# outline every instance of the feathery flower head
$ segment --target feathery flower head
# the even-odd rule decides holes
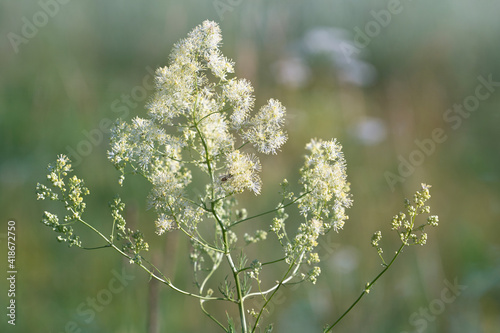
[[[242,193],[246,188],[259,195],[261,188],[261,180],[257,173],[261,170],[260,162],[255,155],[242,154],[238,149],[229,154],[227,158],[228,173],[226,177],[227,179],[220,181],[223,183],[222,187],[227,188],[227,192]]]
[[[279,101],[271,99],[252,116],[255,98],[253,88],[248,80],[226,77],[234,71],[234,63],[222,55],[220,48],[222,40],[220,28],[215,22],[205,21],[190,32],[187,37],[176,43],[170,56],[170,64],[156,70],[156,90],[149,103],[147,117],[134,117],[131,122],[119,120],[112,130],[111,145],[108,157],[122,173],[119,183],[123,181],[126,168],[131,168],[133,173],[139,173],[152,184],[152,188],[148,197],[149,206],[155,209],[158,214],[156,225],[159,234],[183,223],[189,228],[198,223],[202,215],[195,203],[185,197],[185,190],[191,181],[191,167],[197,167],[207,174],[209,182],[204,198],[208,202],[217,202],[219,198],[249,190],[256,194],[260,193],[262,185],[259,174],[261,167],[256,155],[241,152],[235,148],[237,140],[241,147],[248,143],[252,144],[258,152],[268,154],[277,152],[286,141],[286,135],[283,130],[285,109]],[[227,174],[217,177],[220,170],[226,170]]]
[[[245,79],[230,79],[223,87],[223,91],[228,103],[233,107],[233,113],[230,117],[232,124],[234,128],[239,129],[247,120],[249,112],[253,108],[255,99],[253,93],[253,88],[249,81]]]
[[[306,149],[310,152],[305,158],[305,163],[301,170],[301,182],[304,187],[303,193],[307,194],[299,201],[299,207],[301,214],[308,218],[325,219],[325,229],[333,228],[336,231],[341,230],[347,217],[344,210],[352,205],[349,184],[347,181],[346,168],[346,163],[342,151],[342,147],[336,140],[330,141],[326,141],[313,139],[306,145]]]
[[[270,99],[267,104],[262,107],[259,111],[250,121],[251,126],[248,130],[244,132],[244,138],[251,142],[259,152],[267,154],[276,154],[280,147],[286,142],[287,136],[282,130],[284,124],[285,108],[278,100]]]

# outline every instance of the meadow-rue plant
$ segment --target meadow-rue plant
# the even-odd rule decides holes
[[[48,168],[49,186],[37,183],[37,199],[61,201],[68,213],[61,224],[58,216],[49,212],[44,213],[42,222],[58,233],[57,240],[86,249],[74,228],[79,224],[89,228],[103,239],[104,245],[97,248],[112,248],[155,278],[178,292],[198,299],[203,312],[226,332],[235,332],[238,328],[243,333],[261,331],[263,314],[278,290],[286,285],[304,282],[316,283],[321,272],[317,250],[319,238],[331,231],[340,232],[348,218],[346,211],[352,204],[346,164],[340,143],[336,140],[312,139],[306,146],[305,162],[300,170],[299,193],[293,193],[287,180],[282,180],[280,196],[274,209],[249,216],[247,209],[239,207],[237,195],[246,191],[258,195],[262,190],[260,154],[277,154],[288,138],[284,130],[285,108],[277,99],[271,99],[254,113],[254,90],[249,81],[230,76],[234,71],[234,63],[222,55],[219,48],[222,40],[220,29],[215,22],[205,21],[176,44],[170,56],[170,65],[156,70],[156,92],[147,106],[149,112],[143,117],[136,117],[129,122],[119,119],[113,129],[108,157],[120,173],[118,183],[123,186],[127,175],[140,175],[150,184],[147,205],[156,212],[156,220],[150,224],[142,224],[143,229],[153,227],[158,235],[170,232],[182,233],[191,241],[192,249],[190,255],[194,272],[194,290],[184,290],[178,287],[143,256],[150,249],[142,232],[128,228],[123,214],[126,205],[117,195],[111,203],[111,231],[101,232],[83,219],[86,206],[83,198],[90,193],[82,180],[72,175],[71,161],[63,154]],[[416,244],[424,245],[427,239],[424,229],[427,225],[437,226],[438,216],[430,216],[424,225],[415,226],[415,216],[430,213],[430,208],[424,204],[430,197],[429,186],[423,185],[412,201],[406,201],[407,214],[400,213],[393,218],[392,225],[403,243],[388,265],[382,255],[380,230],[373,235],[372,242],[382,260],[384,270],[365,287],[361,295],[336,322],[324,330],[329,331],[344,317],[394,261],[404,247]],[[229,316],[225,324],[205,308],[205,302],[225,301],[239,310],[239,325]],[[245,247],[271,238],[277,240],[282,246],[282,255],[265,253],[250,259]],[[236,226],[260,217],[268,217],[269,229],[241,233]],[[282,267],[282,274],[274,281],[261,281],[262,273],[272,265]],[[288,209],[296,205],[300,214],[297,230],[290,232],[295,223],[288,223]],[[200,181],[196,181],[196,191],[190,191],[194,172],[204,174],[204,189],[199,191]],[[225,281],[213,282],[214,272],[228,269]],[[248,301],[259,297],[263,302],[259,308],[247,308]],[[207,234],[207,225],[211,227],[211,234]],[[264,330],[271,333],[271,324]]]

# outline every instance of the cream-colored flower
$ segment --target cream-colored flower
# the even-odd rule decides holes
[[[352,205],[352,201],[347,180],[346,169],[346,163],[341,149],[341,145],[335,140],[331,141],[325,141],[312,139],[305,148],[311,152],[306,157],[305,163],[301,170],[301,183],[303,183],[305,196],[299,201],[299,207],[301,214],[308,218],[320,218],[324,219],[325,227],[328,229],[332,228],[336,231],[341,230],[348,217],[345,213],[346,208],[348,208]]]

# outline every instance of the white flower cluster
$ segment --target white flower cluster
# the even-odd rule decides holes
[[[261,187],[261,181],[257,174],[261,169],[260,163],[255,155],[249,155],[243,154],[238,150],[234,150],[227,158],[227,162],[228,174],[222,177],[221,183],[229,188],[229,191],[240,193],[247,189],[252,191],[257,194],[260,193]]]
[[[191,228],[204,218],[200,208],[184,197],[185,189],[191,180],[191,170],[187,166],[196,166],[209,175],[210,183],[203,202],[215,202],[221,198],[248,190],[257,194],[261,191],[260,162],[255,154],[241,152],[236,146],[242,147],[249,142],[257,151],[265,154],[276,153],[286,141],[286,135],[283,130],[285,109],[279,101],[272,99],[253,116],[251,115],[255,100],[250,82],[244,79],[228,78],[228,74],[234,73],[234,63],[222,55],[219,49],[222,39],[219,26],[214,22],[206,21],[189,33],[187,37],[176,44],[170,58],[170,65],[156,70],[156,92],[148,105],[148,118],[134,118],[131,123],[119,121],[113,130],[109,158],[122,173],[121,181],[127,167],[132,167],[132,172],[142,174],[152,185],[148,204],[158,212],[157,233],[179,227],[181,223]]]
[[[250,122],[252,126],[248,130],[244,132],[244,136],[249,142],[253,143],[256,148],[259,152],[267,154],[271,153],[276,154],[277,150],[286,142],[287,137],[281,130],[284,124],[285,109],[279,101],[274,99],[270,99],[267,105],[263,106],[256,115]]]
[[[230,118],[234,127],[239,128],[244,124],[248,117],[249,112],[253,108],[255,99],[253,95],[253,88],[248,80],[244,79],[232,79],[227,82],[223,87],[224,91],[224,95],[226,96],[228,102],[233,108],[233,113]]]
[[[349,183],[347,182],[346,165],[341,146],[336,140],[331,141],[313,140],[305,146],[310,153],[306,158],[305,164],[301,170],[301,182],[304,187],[303,193],[307,193],[299,203],[299,208],[302,215],[311,220],[321,220],[324,228],[328,230],[332,228],[336,231],[342,229],[344,224],[348,217],[345,213],[346,208],[349,208],[352,204]]]
[[[307,275],[301,277],[315,283],[321,271],[319,267],[314,265],[320,262],[319,255],[315,251],[318,244],[318,238],[332,229],[338,232],[343,226],[347,217],[344,211],[352,205],[349,185],[346,173],[346,163],[340,145],[336,140],[331,141],[313,140],[305,146],[309,153],[305,158],[305,163],[301,170],[301,182],[304,188],[299,198],[297,198],[299,211],[305,217],[305,222],[301,223],[295,236],[292,241],[283,242],[283,238],[287,238],[285,230],[284,221],[288,216],[279,208],[278,216],[274,218],[271,230],[275,232],[278,238],[284,247],[287,263],[300,263],[305,262],[312,267]]]

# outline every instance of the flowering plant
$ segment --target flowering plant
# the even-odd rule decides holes
[[[155,228],[158,235],[168,232],[179,232],[188,237],[192,245],[190,257],[193,263],[196,290],[187,291],[179,288],[142,255],[149,247],[142,232],[129,229],[122,214],[125,205],[118,196],[111,204],[113,226],[109,234],[100,231],[83,219],[86,206],[83,198],[90,192],[81,179],[71,175],[71,161],[63,154],[50,166],[47,178],[51,185],[37,184],[37,199],[48,199],[62,202],[68,213],[61,224],[57,215],[45,211],[42,222],[59,234],[57,239],[71,246],[84,247],[74,228],[77,223],[88,227],[103,239],[106,247],[112,248],[148,273],[152,277],[178,292],[198,299],[203,312],[226,332],[233,332],[239,327],[243,333],[260,331],[263,314],[278,290],[286,285],[304,282],[316,283],[321,271],[317,252],[318,238],[331,231],[339,232],[348,218],[345,211],[352,203],[342,146],[335,140],[328,141],[313,139],[306,146],[305,162],[300,171],[300,193],[293,194],[286,179],[282,181],[280,197],[273,210],[249,216],[246,209],[239,207],[237,195],[245,191],[260,194],[262,183],[259,175],[261,165],[257,154],[276,154],[288,138],[284,130],[285,107],[277,100],[271,99],[257,111],[253,112],[255,98],[249,81],[228,76],[234,72],[234,63],[220,53],[221,34],[217,23],[206,21],[173,47],[169,66],[156,70],[156,93],[148,105],[147,118],[136,117],[130,122],[118,120],[112,131],[109,159],[120,172],[119,183],[124,185],[125,175],[140,175],[152,186],[147,199],[150,208],[156,212]],[[353,306],[391,265],[404,247],[414,244],[425,244],[426,234],[422,232],[426,224],[437,225],[437,217],[430,217],[428,223],[418,227],[414,225],[416,215],[429,212],[429,207],[424,204],[429,197],[429,186],[422,184],[422,190],[417,192],[413,206],[407,200],[408,218],[402,213],[394,217],[392,227],[400,234],[402,245],[388,265],[383,259],[380,244],[381,232],[375,233],[372,242],[383,262],[384,270],[365,289]],[[271,233],[281,245],[282,253],[248,259],[245,250],[247,246],[267,239]],[[239,310],[239,325],[230,318],[224,324],[204,307],[208,301],[223,301],[234,305]],[[262,216],[269,217],[269,229],[242,234],[237,231],[240,224]],[[261,281],[261,272],[271,265],[282,265],[282,275],[274,282]],[[302,219],[296,231],[291,232],[286,209],[296,205]],[[216,292],[210,287],[215,271],[224,269],[223,261],[227,263],[228,276]],[[206,182],[204,190],[192,196],[193,172],[201,172]],[[258,308],[247,308],[247,300],[261,298],[263,302]],[[352,307],[332,325],[326,328],[327,333]],[[270,324],[265,332],[273,330]]]

